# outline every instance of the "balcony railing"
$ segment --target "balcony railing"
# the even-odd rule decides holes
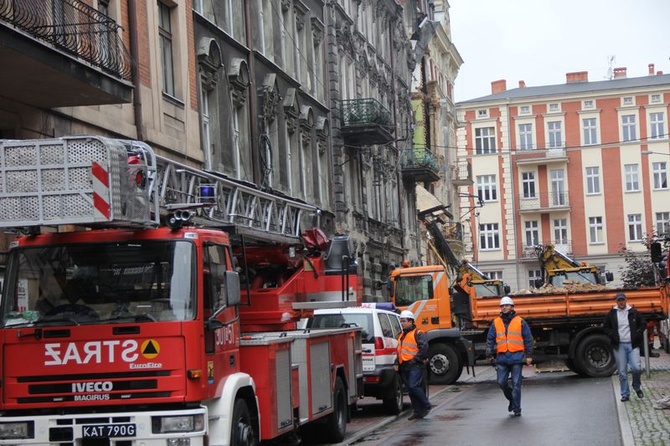
[[[440,165],[437,159],[429,149],[414,147],[416,148],[402,150],[401,155],[401,168],[403,176],[416,182],[421,182],[425,181],[430,182],[440,180]]]
[[[563,162],[567,162],[567,154],[565,149],[561,147],[551,148],[537,150],[533,149],[519,150],[515,151],[516,164],[543,164]]]
[[[113,20],[81,1],[75,0],[0,0],[0,20],[8,23],[37,39],[74,56],[108,73],[125,80],[131,80],[132,68],[131,59],[118,34],[119,25]]]
[[[355,145],[384,144],[393,141],[393,125],[391,114],[380,102],[373,98],[367,98],[365,99],[359,99],[345,100],[341,101],[340,115],[341,123],[341,132],[347,143]]]
[[[563,239],[561,240],[556,240],[534,244],[524,244],[522,248],[521,255],[521,259],[526,260],[534,260],[539,261],[539,254],[538,249],[542,249],[543,246],[549,243],[553,244],[556,250],[557,251],[567,256],[572,256],[572,241]]]
[[[444,224],[444,230],[445,236],[448,242],[452,243],[457,242],[463,243],[463,225],[458,222],[448,222]]]
[[[535,196],[524,196],[522,193],[519,199],[519,211],[538,211],[561,210],[565,210],[569,209],[569,195],[567,190],[562,192],[553,192],[538,194],[533,195]]]
[[[472,175],[472,166],[470,161],[461,161],[456,164],[452,166],[452,183],[457,186],[462,186],[471,185],[474,183]]]

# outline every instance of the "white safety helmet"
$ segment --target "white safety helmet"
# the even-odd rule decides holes
[[[514,306],[514,302],[511,297],[507,296],[504,296],[500,301],[500,306],[506,305],[510,305]]]
[[[400,314],[400,318],[403,319],[410,319],[414,320],[415,318],[414,314],[411,311],[407,310],[403,310]]]

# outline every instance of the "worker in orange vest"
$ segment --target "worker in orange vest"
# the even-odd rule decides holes
[[[503,296],[500,302],[500,316],[493,321],[488,332],[487,338],[486,357],[497,366],[497,382],[509,402],[508,411],[514,416],[521,416],[521,401],[522,369],[524,364],[532,365],[532,349],[533,345],[531,331],[526,321],[516,314],[513,300],[508,296]],[[508,382],[511,374],[511,388]]]
[[[399,371],[413,408],[413,412],[408,419],[411,420],[424,418],[431,411],[431,405],[422,385],[425,375],[425,363],[427,359],[427,355],[428,345],[426,340],[425,333],[417,328],[414,322],[415,318],[414,314],[408,310],[403,310],[400,315],[400,321],[403,329],[398,338],[397,357],[398,364],[396,370]]]

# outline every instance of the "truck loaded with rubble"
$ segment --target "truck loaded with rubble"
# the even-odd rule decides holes
[[[606,313],[613,307],[615,294],[626,292],[629,303],[640,311],[647,321],[664,321],[668,318],[670,285],[664,280],[660,285],[635,289],[609,288],[603,282],[596,268],[561,259],[556,262],[556,250],[538,250],[540,260],[547,273],[544,284],[540,288],[511,294],[515,302],[515,311],[529,322],[534,338],[534,361],[539,364],[557,360],[564,361],[567,367],[578,374],[593,377],[611,376],[616,366],[609,340],[601,326]],[[450,281],[447,264],[394,269],[391,274],[389,285],[389,296],[399,309],[408,309],[415,314],[417,326],[426,332],[430,344],[428,361],[431,382],[443,384],[456,381],[460,376],[467,357],[451,340],[459,335],[473,344],[475,359],[484,359],[486,333],[492,321],[500,313],[499,298],[478,295],[476,287],[463,285],[460,281]],[[440,231],[432,231],[437,238]]]

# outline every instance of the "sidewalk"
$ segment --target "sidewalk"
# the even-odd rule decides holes
[[[658,446],[670,444],[670,409],[654,409],[654,403],[665,397],[670,397],[670,354],[659,349],[653,351],[660,353],[660,357],[649,359],[651,376],[647,377],[646,366],[646,358],[642,358],[644,371],[641,379],[644,399],[639,399],[633,394],[630,401],[624,403],[620,401],[619,379],[617,374],[612,376],[612,383],[616,400],[624,446]]]

